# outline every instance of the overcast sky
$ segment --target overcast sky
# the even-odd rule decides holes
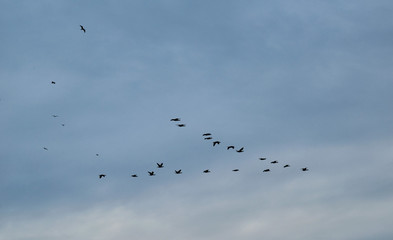
[[[128,1],[21,1],[1,0],[0,9],[0,240],[155,239],[225,239],[232,240],[245,239],[344,240],[393,239],[393,110],[393,40],[392,1],[245,0],[190,1],[184,0]],[[169,119],[179,117],[186,127],[181,128]],[[202,133],[211,132],[213,140],[205,140]],[[227,145],[234,145],[236,150],[226,150]],[[156,163],[162,162],[165,168],[158,169]],[[148,176],[147,171],[155,171],[156,176]],[[213,148],[212,141],[222,142]],[[98,179],[98,174],[106,174],[105,178]],[[173,173],[182,168],[182,175]],[[235,152],[243,146],[244,153]]]

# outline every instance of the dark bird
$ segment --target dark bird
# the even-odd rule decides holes
[[[301,171],[308,171],[310,170],[306,167],[301,169],[303,170]]]
[[[99,177],[100,179],[104,177],[106,177],[106,175],[104,174],[100,174]]]
[[[81,30],[85,33],[86,32],[85,28],[81,25],[80,26],[81,29],[79,30]]]
[[[182,119],[178,118],[173,118],[169,121],[180,121]]]
[[[163,166],[164,168],[163,163],[156,163],[158,168],[163,168]]]
[[[263,158],[259,158],[259,160],[266,160],[266,157],[261,157]]]
[[[97,154],[96,152],[96,156],[99,156],[98,152]]]
[[[45,147],[43,147],[44,150],[49,150]]]
[[[233,169],[232,171],[236,172],[240,170],[238,169]]]
[[[271,164],[275,164],[279,162],[275,160],[276,161],[272,161]]]
[[[55,118],[60,116],[56,115],[52,115],[52,117],[53,117]]]
[[[65,126],[65,124],[60,124],[63,126]]]
[[[262,171],[264,172],[270,172],[270,169],[266,169],[264,170]]]
[[[151,176],[155,176],[155,175],[154,171],[150,171],[152,172],[148,171],[150,177]]]
[[[178,127],[185,127],[187,125],[183,124],[177,124]]]
[[[205,137],[204,140],[211,140],[213,138],[211,137]]]
[[[211,133],[204,133],[203,136],[211,136]]]
[[[135,174],[134,174],[132,175],[130,176],[132,177],[139,177]]]
[[[239,150],[235,150],[240,153],[240,152],[244,152],[244,147],[240,148]]]
[[[51,81],[51,84],[56,84],[56,82],[55,81]]]
[[[227,146],[227,150],[236,148],[232,145],[231,146]]]
[[[214,141],[213,144],[213,146],[220,144],[220,141]]]
[[[181,174],[181,172],[182,174],[181,169],[177,170],[175,170],[175,174]]]
[[[290,167],[290,165],[286,164],[285,166],[284,164],[284,168]]]
[[[211,170],[207,169],[202,172],[206,173],[210,173],[210,171]]]

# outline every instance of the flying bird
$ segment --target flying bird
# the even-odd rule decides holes
[[[213,146],[220,144],[220,141],[214,141],[213,144]]]
[[[266,157],[261,157],[263,158],[259,158],[259,160],[266,160]]]
[[[65,126],[64,122],[63,124],[60,125]]]
[[[55,117],[59,117],[59,115],[52,115],[52,117],[57,118]]]
[[[96,156],[99,156],[98,152],[97,154],[96,152]]]
[[[301,171],[308,171],[310,170],[306,167],[301,169],[303,170]]]
[[[210,171],[211,170],[207,169],[202,172],[206,173],[210,173]]]
[[[100,174],[99,177],[100,179],[104,177],[106,177],[106,175],[104,174]]]
[[[213,138],[211,137],[205,137],[204,140],[211,140]]]
[[[272,161],[271,164],[275,164],[279,162],[275,160],[276,161]]]
[[[227,150],[236,148],[232,145],[231,146],[227,146]]]
[[[178,127],[185,127],[187,125],[183,124],[177,124]]]
[[[203,136],[211,136],[211,133],[204,133]]]
[[[264,170],[262,171],[264,172],[270,172],[270,169],[266,169]]]
[[[175,174],[181,174],[181,172],[182,174],[181,169],[177,170],[175,170]]]
[[[56,82],[55,81],[51,81],[51,84],[56,84]]]
[[[233,169],[232,171],[236,172],[240,170],[238,169]]]
[[[132,177],[139,177],[135,174],[134,174],[132,175],[130,176]]]
[[[244,152],[244,147],[240,148],[239,150],[235,150],[240,153],[240,152]]]
[[[81,30],[85,33],[86,32],[85,28],[81,25],[80,26],[81,29],[79,30]]]
[[[290,165],[286,164],[285,166],[284,164],[284,168],[290,167]]]
[[[169,121],[180,121],[182,119],[178,118],[173,118]]]
[[[150,171],[152,172],[148,171],[150,177],[151,176],[155,176],[155,175],[154,171]]]
[[[43,147],[44,150],[49,150],[45,147]]]
[[[163,168],[163,166],[164,168],[163,163],[156,163],[158,168]]]

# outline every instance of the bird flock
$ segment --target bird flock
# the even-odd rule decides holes
[[[213,138],[212,133],[208,132],[202,134],[203,139],[206,141],[212,140],[212,146],[215,147],[221,144],[221,141],[215,140],[213,142]],[[238,149],[233,145],[229,145],[225,147],[228,150],[233,150],[237,152],[238,153],[243,153],[245,148],[243,146],[238,148]],[[181,122],[181,118],[176,117],[169,120],[172,122],[175,122],[178,127],[182,128],[186,127],[186,124],[182,123]],[[163,162],[160,163],[156,163],[156,167],[160,169],[165,167]],[[150,176],[156,176],[156,173],[153,171],[147,171],[147,175]],[[99,174],[98,175],[99,179],[105,178],[107,174],[101,173]],[[182,170],[180,169],[176,170],[175,168],[174,173],[175,174],[182,174]],[[84,26],[80,25],[80,30],[84,33],[86,33],[86,30]],[[308,171],[310,170],[306,167],[302,167],[300,170],[304,172]],[[208,169],[206,169],[201,172],[206,174],[212,172]],[[271,172],[270,168],[265,168],[267,169],[265,169],[261,171],[265,173],[267,172]],[[134,173],[129,176],[133,178],[139,177],[137,176],[139,175]],[[265,161],[268,159],[265,157],[260,157],[259,160],[261,161]],[[270,162],[270,164],[277,164],[280,163],[276,160]],[[285,164],[284,163],[283,168],[289,168],[290,166],[289,164]],[[60,116],[53,113],[52,117],[54,118],[58,118]],[[237,168],[236,168],[231,171],[235,172],[237,172],[241,171]],[[48,147],[43,147],[44,151],[48,151]],[[55,85],[56,83],[55,81],[51,81],[51,84]],[[61,122],[61,126],[65,126],[65,124]],[[96,154],[97,158],[99,155],[97,152]]]

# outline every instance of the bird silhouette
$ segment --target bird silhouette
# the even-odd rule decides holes
[[[308,171],[310,170],[306,167],[301,169],[303,170],[301,171]]]
[[[169,121],[180,121],[182,119],[178,118],[173,118]]]
[[[56,82],[55,81],[51,81],[51,84],[56,84]]]
[[[181,174],[181,172],[182,174],[181,169],[177,170],[175,170],[175,174]]]
[[[236,152],[240,152],[238,153],[243,152],[244,152],[244,147],[243,147],[238,150],[236,150]]]
[[[52,115],[52,117],[57,118],[55,117],[59,117],[59,115],[54,115],[56,114]]]
[[[185,127],[187,125],[183,124],[177,124],[178,127]]]
[[[156,163],[158,168],[163,168],[163,166],[164,168],[163,163]]]
[[[236,172],[240,170],[238,169],[233,169],[232,171]]]
[[[213,138],[211,137],[205,137],[204,140],[211,140]]]
[[[276,161],[272,161],[271,164],[275,164],[279,162],[275,160]]]
[[[214,141],[213,144],[213,146],[220,144],[220,141]]]
[[[132,177],[139,177],[135,174],[134,174],[132,175],[130,176]]]
[[[100,174],[99,177],[100,179],[104,177],[106,177],[106,175],[104,174]]]
[[[286,164],[285,166],[284,164],[284,168],[290,167],[290,165]]]
[[[259,158],[259,160],[266,160],[266,157],[261,157],[263,158]]]
[[[154,171],[150,171],[152,172],[148,171],[150,177],[151,176],[155,176],[155,175]]]
[[[231,146],[227,146],[227,150],[236,148],[232,145]]]
[[[270,172],[270,169],[266,169],[264,170],[262,171],[264,172]]]
[[[98,152],[97,154],[96,152],[96,156],[99,156]]]
[[[85,28],[81,25],[80,26],[81,29],[79,30],[81,30],[85,33],[86,32]]]
[[[205,133],[201,136],[211,136],[211,133]]]
[[[60,125],[65,126],[64,122],[63,124]]]
[[[210,173],[210,171],[211,170],[207,169],[202,172],[206,173]]]
[[[44,147],[43,148],[44,150],[48,150],[48,148]]]

